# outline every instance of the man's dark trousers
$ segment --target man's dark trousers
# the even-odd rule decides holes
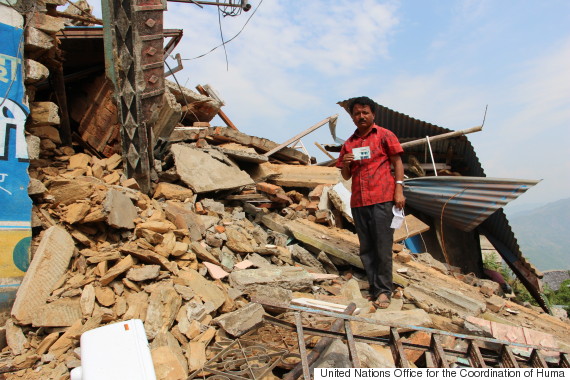
[[[392,280],[392,250],[394,229],[390,227],[393,217],[392,207],[395,204],[391,201],[367,206],[352,208],[352,213],[356,229],[360,244],[360,257],[367,275],[370,287],[369,293],[374,299],[383,293],[391,297],[393,285]]]

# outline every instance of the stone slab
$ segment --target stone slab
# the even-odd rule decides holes
[[[213,158],[208,154],[184,144],[175,144],[170,147],[175,159],[176,170],[182,181],[197,193],[201,193],[213,191],[231,189],[252,184],[254,182],[247,173],[237,168],[225,164]]]
[[[115,228],[135,229],[134,219],[136,219],[138,215],[136,208],[129,197],[123,193],[117,190],[112,189],[107,192],[105,200],[103,204],[104,210],[108,213],[107,218],[107,224]]]
[[[254,290],[256,286],[263,285],[270,285],[293,291],[300,291],[309,289],[313,283],[312,275],[302,268],[290,267],[280,267],[274,266],[274,267],[254,269],[248,269],[235,271],[230,274],[229,279],[231,286],[243,291],[250,292]]]
[[[69,233],[61,227],[53,226],[46,230],[34,257],[26,274],[18,290],[14,304],[11,313],[13,318],[21,324],[30,324],[34,315],[40,307],[45,304],[54,286],[62,276],[67,268],[75,247],[73,239]]]
[[[455,316],[464,319],[468,316],[476,316],[485,311],[486,307],[485,302],[467,296],[460,292],[450,289],[440,287],[436,289],[431,289],[426,286],[416,284],[412,284],[404,289],[404,296],[413,302],[419,307],[430,313],[442,315],[451,318]]]
[[[262,306],[256,303],[249,303],[248,305],[230,313],[226,313],[214,319],[214,322],[218,325],[225,331],[234,337],[238,337],[259,326],[263,323],[263,316],[265,312]]]

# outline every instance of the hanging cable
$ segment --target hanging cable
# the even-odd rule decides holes
[[[222,12],[220,7],[218,7],[218,18],[220,34],[221,39],[224,50],[225,57],[226,63],[226,70],[229,71],[229,65],[227,52],[224,40],[221,22],[221,16]]]
[[[441,235],[442,241],[442,250],[447,264],[451,266],[450,261],[447,252],[445,244],[444,231],[444,226],[443,222],[444,216],[444,212],[447,205],[452,199],[466,191],[469,188],[473,186],[474,185],[469,185],[464,188],[456,193],[448,199],[447,200],[444,204],[441,211],[440,220]]]
[[[189,104],[187,100],[183,90],[177,79],[175,74],[173,73],[172,75],[176,83],[184,101],[186,106],[186,110],[184,114],[181,116],[180,121],[184,119],[188,113],[189,111],[195,117],[197,121],[201,121],[200,120],[196,114],[191,110],[190,109]],[[172,70],[166,60],[164,62],[170,71],[172,71]]]
[[[31,15],[27,16],[26,22],[23,26],[22,30],[22,34],[20,37],[18,44],[18,50],[16,54],[16,58],[22,61],[21,65],[22,81],[24,81],[24,64],[22,58],[20,57],[20,53],[23,53],[24,37],[25,31],[34,15],[37,10],[37,2],[34,3],[31,9]],[[8,87],[0,103],[0,111],[7,98],[15,81],[15,77],[12,73],[12,78]],[[12,9],[17,10],[12,4],[9,5]]]
[[[224,6],[219,6],[218,8],[224,16],[224,17],[228,16],[233,17],[237,16],[241,14],[243,9],[239,4],[243,2],[240,0],[229,0],[228,5]]]
[[[250,16],[246,21],[242,27],[239,32],[230,39],[217,46],[213,48],[209,51],[205,53],[195,57],[187,59],[181,59],[184,60],[193,60],[204,57],[214,51],[218,48],[227,44],[232,41],[240,35],[245,28],[246,26],[257,11],[264,0],[260,0],[259,4],[257,6]]]

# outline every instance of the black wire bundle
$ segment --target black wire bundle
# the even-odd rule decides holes
[[[241,0],[229,0],[227,1],[228,5],[226,6],[219,6],[219,10],[220,10],[224,17],[229,16],[234,17],[240,15],[242,12],[242,7],[237,5],[241,5]]]

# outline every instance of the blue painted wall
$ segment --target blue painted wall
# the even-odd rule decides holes
[[[29,260],[29,249],[31,237],[31,210],[32,204],[27,192],[27,188],[29,181],[27,170],[28,166],[27,146],[25,141],[24,128],[29,109],[24,103],[23,62],[23,33],[20,16],[16,14],[10,19],[10,12],[15,12],[13,9],[0,5],[0,11],[9,16],[2,20],[15,20],[12,25],[0,22],[0,80],[0,278],[22,277],[28,268]]]

